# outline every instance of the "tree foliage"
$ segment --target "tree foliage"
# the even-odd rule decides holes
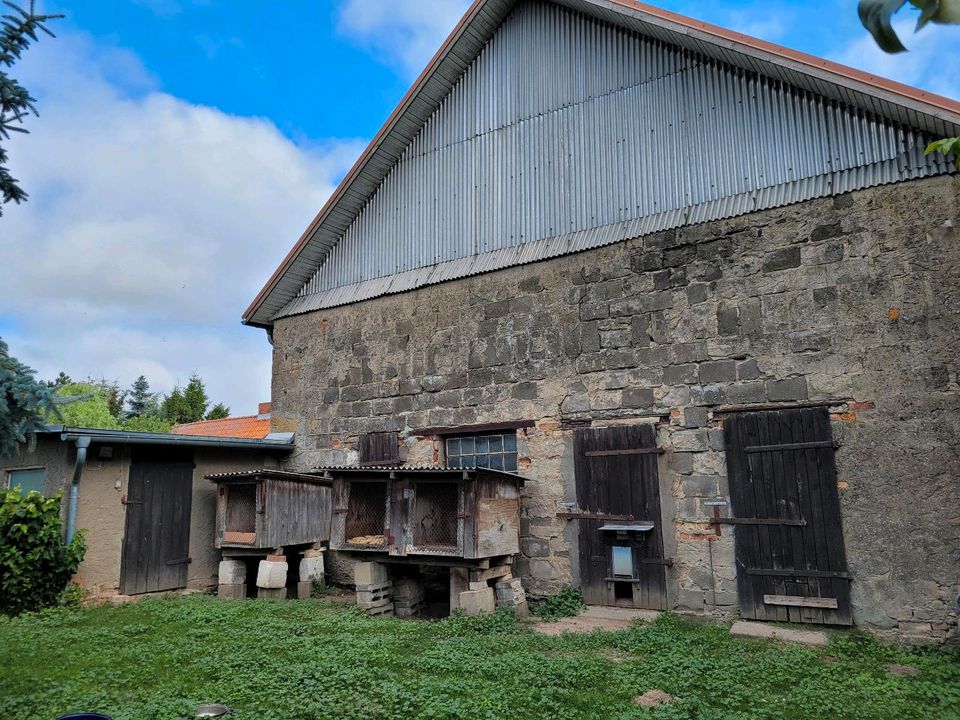
[[[176,387],[164,400],[161,406],[161,414],[168,421],[174,424],[179,424],[196,422],[204,419],[209,402],[204,382],[197,374],[193,374],[185,388]]]
[[[129,416],[123,411],[122,398],[127,394],[120,392],[116,383],[99,380],[90,380],[83,383],[69,383],[58,388],[57,395],[63,424],[74,427],[155,432],[168,432],[171,426],[170,422],[156,415]]]
[[[76,534],[69,545],[63,542],[61,530],[61,492],[47,499],[35,491],[23,496],[19,489],[3,491],[0,507],[0,612],[11,616],[55,605],[82,561],[86,549],[82,531]]]
[[[156,393],[150,392],[150,384],[144,375],[140,375],[134,382],[127,394],[127,418],[153,416],[159,414],[159,408],[156,399]]]
[[[11,132],[28,132],[22,126],[25,118],[29,113],[38,114],[34,105],[35,100],[24,87],[15,80],[2,68],[11,68],[31,43],[38,41],[38,32],[44,32],[52,37],[53,33],[45,26],[48,21],[63,16],[59,15],[39,15],[35,13],[33,0],[27,10],[9,1],[3,3],[11,10],[0,20],[0,141],[9,140]],[[18,203],[26,200],[27,196],[5,165],[8,160],[7,151],[0,145],[0,215],[2,215],[2,205],[12,200]]]
[[[0,457],[16,454],[21,443],[33,443],[36,432],[44,429],[47,417],[58,417],[58,411],[55,405],[52,389],[35,379],[35,371],[20,362],[8,354],[8,346],[0,339]]]
[[[907,50],[899,38],[892,24],[894,15],[907,4],[908,0],[859,0],[858,11],[861,23],[869,31],[880,48],[888,53],[899,53]],[[930,22],[941,24],[960,24],[960,0],[909,0],[910,5],[921,11],[914,31],[917,32]],[[955,168],[960,171],[960,136],[941,139],[930,143],[925,150],[925,155],[937,152],[947,158],[952,152]]]
[[[206,414],[205,419],[210,420],[216,420],[228,418],[230,414],[230,409],[222,403],[218,403],[212,407],[210,411]]]

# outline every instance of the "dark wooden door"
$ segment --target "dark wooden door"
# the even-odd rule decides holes
[[[734,526],[739,602],[742,616],[753,619],[847,625],[851,623],[849,582],[841,524],[833,441],[827,408],[804,408],[733,415],[723,422],[733,517],[739,520]]]
[[[652,424],[594,429],[577,429],[574,436],[576,486],[578,510],[573,519],[579,526],[579,552],[581,585],[584,599],[588,604],[619,605],[653,609],[666,609],[666,589],[657,462],[656,433]],[[634,523],[647,520],[653,522],[653,529],[644,532],[601,530],[605,526]]]
[[[131,464],[126,507],[126,525],[122,554],[120,593],[129,595],[181,588],[187,585],[189,554],[189,541],[193,464],[189,462],[135,461]]]

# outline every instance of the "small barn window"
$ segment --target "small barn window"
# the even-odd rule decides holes
[[[383,432],[381,433],[370,433],[359,437],[358,445],[359,461],[360,465],[392,465],[401,463],[399,452],[399,436],[397,432]]]
[[[486,468],[498,470],[517,471],[517,438],[515,430],[507,433],[476,435],[469,435],[447,438],[445,442],[446,460],[447,466],[459,468]]]

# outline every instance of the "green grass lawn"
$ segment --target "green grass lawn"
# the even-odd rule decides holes
[[[0,717],[4,720],[47,720],[69,711],[96,710],[121,720],[190,718],[199,702],[221,702],[233,707],[239,720],[294,720],[302,718],[497,718],[501,720],[564,718],[870,718],[960,718],[960,654],[885,647],[858,633],[837,633],[829,648],[821,649],[729,638],[725,627],[664,615],[655,624],[638,624],[628,631],[551,638],[535,634],[508,614],[427,622],[367,618],[341,605],[316,601],[221,601],[207,597],[189,597],[78,611],[57,610],[0,622]],[[634,705],[633,698],[655,688],[678,698],[669,705],[648,709]],[[917,667],[918,677],[893,677],[884,669],[892,662]]]

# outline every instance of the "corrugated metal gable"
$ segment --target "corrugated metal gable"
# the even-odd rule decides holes
[[[521,2],[498,29],[407,146],[341,237],[324,231],[325,261],[277,317],[328,307],[615,242],[644,233],[706,221],[864,187],[947,171],[945,163],[921,155],[929,136],[836,99],[836,95],[864,104],[844,89],[832,86],[833,99],[798,86],[788,70],[774,66],[774,78],[717,59],[723,52],[701,55],[702,41],[690,37],[686,48],[666,43],[648,23],[641,34],[624,26],[621,8],[616,26],[545,2]],[[595,2],[593,15],[610,13]]]

